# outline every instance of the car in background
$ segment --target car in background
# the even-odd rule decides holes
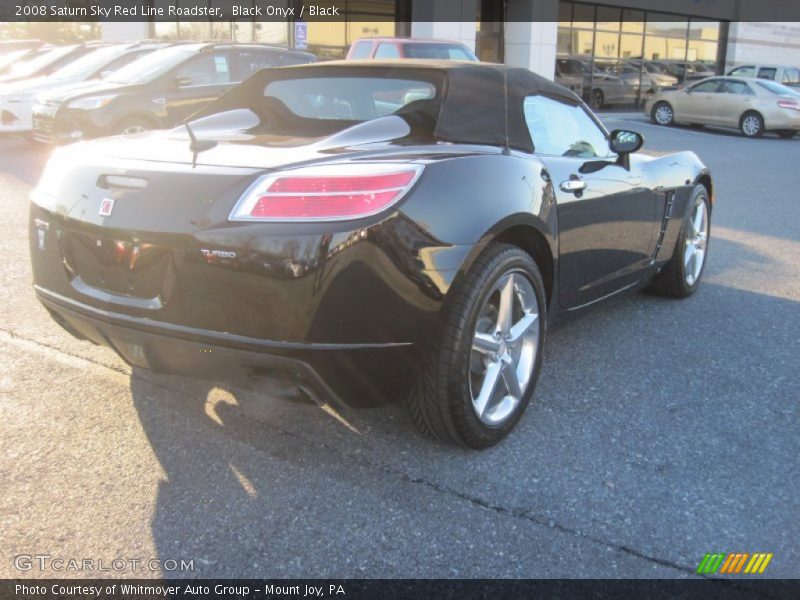
[[[800,67],[792,66],[749,64],[735,67],[728,72],[728,75],[733,76],[771,80],[786,86],[794,88],[800,88]]]
[[[676,78],[680,84],[692,81],[696,81],[716,75],[712,66],[705,62],[700,61],[662,60],[652,62],[662,68],[668,73]]]
[[[48,75],[97,48],[100,44],[92,43],[90,44],[78,44],[63,46],[53,46],[42,52],[15,64],[8,73],[0,77],[0,84],[4,84]]]
[[[737,77],[721,76],[706,79],[681,89],[662,91],[649,98],[645,105],[645,112],[655,123],[666,126],[675,123],[689,124],[694,126],[711,125],[738,128],[745,137],[759,137],[768,132],[774,132],[781,138],[790,139],[800,131],[800,92],[772,81]]]
[[[640,75],[639,71],[616,61],[596,60],[592,61],[592,57],[576,56],[564,56],[556,59],[556,82],[567,87],[576,93],[581,90],[580,94],[595,111],[608,105],[627,104],[634,104],[638,98],[640,83],[639,79]]]
[[[35,56],[41,54],[53,47],[48,45],[37,48],[27,48],[11,50],[0,53],[0,77],[6,75],[20,62],[29,60]]]
[[[99,79],[112,73],[123,66],[153,51],[167,46],[163,43],[142,42],[129,44],[116,44],[99,47],[71,62],[49,75],[15,82],[4,85],[0,94],[0,133],[26,133],[32,130],[32,111],[36,95],[51,90],[86,81]]]
[[[653,61],[637,59],[629,59],[626,64],[641,73],[641,90],[643,94],[649,94],[654,93],[663,88],[673,87],[678,84],[678,79],[673,75],[664,67]]]
[[[130,134],[174,126],[257,71],[263,68],[309,63],[316,59],[312,54],[256,44],[231,44],[196,43],[175,45],[155,51],[119,69],[102,80],[85,82],[39,95],[33,109],[33,136],[36,141],[61,143],[118,134]]]
[[[374,37],[358,39],[351,46],[347,55],[347,60],[371,59],[383,60],[387,59],[448,60],[475,61],[479,60],[472,50],[462,43],[444,40],[413,38]]]

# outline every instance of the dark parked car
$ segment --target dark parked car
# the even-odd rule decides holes
[[[174,126],[261,68],[309,63],[315,59],[311,54],[255,44],[180,44],[156,51],[123,67],[100,81],[90,81],[41,95],[33,110],[33,136],[38,141],[60,143],[116,134],[128,134]]]
[[[372,403],[395,396],[407,396],[413,423],[441,439],[480,449],[498,442],[516,426],[532,396],[540,367],[545,333],[551,320],[626,290],[648,286],[666,296],[684,298],[696,291],[705,265],[713,194],[709,172],[691,151],[659,156],[638,153],[642,137],[633,131],[607,131],[576,94],[529,71],[479,63],[409,61],[352,63],[347,61],[261,71],[176,130],[84,143],[76,150],[56,149],[32,197],[30,239],[36,294],[56,321],[76,336],[111,346],[134,367],[215,377],[289,374],[322,402]],[[392,108],[384,98],[400,98]]]

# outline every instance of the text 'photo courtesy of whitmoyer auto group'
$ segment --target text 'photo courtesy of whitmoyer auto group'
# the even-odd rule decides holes
[[[189,600],[508,598],[795,599],[800,591],[797,365],[800,352],[800,216],[795,196],[800,127],[800,7],[791,1],[587,0],[1,0],[0,10],[0,243],[3,255],[0,312],[0,598],[16,599]]]

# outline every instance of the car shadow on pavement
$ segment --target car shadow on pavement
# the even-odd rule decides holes
[[[691,300],[676,302],[640,294],[597,308],[593,318],[580,318],[552,331],[537,395],[517,431],[497,448],[481,453],[462,451],[424,440],[413,431],[400,406],[335,416],[293,396],[219,386],[213,383],[134,370],[129,386],[140,422],[167,477],[159,484],[151,530],[160,559],[195,559],[195,571],[165,576],[263,577],[330,576],[436,576],[437,570],[420,558],[433,551],[478,576],[492,559],[479,545],[467,561],[448,554],[454,527],[464,539],[479,531],[481,517],[464,530],[463,515],[446,513],[469,498],[517,514],[528,514],[650,555],[688,564],[709,547],[765,547],[790,553],[781,534],[764,535],[786,519],[791,480],[791,457],[797,449],[788,414],[788,365],[798,350],[797,301],[706,283]],[[508,536],[516,552],[542,558],[536,536]],[[725,498],[735,488],[738,501],[722,512],[709,498]],[[393,542],[399,526],[417,545]],[[760,457],[758,461],[729,461],[738,452]],[[789,537],[799,533],[786,522]],[[746,315],[761,315],[756,323]]]
[[[5,134],[0,136],[0,173],[8,174],[32,186],[37,183],[52,151],[52,146],[34,143],[19,137]]]

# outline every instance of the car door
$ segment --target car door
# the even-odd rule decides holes
[[[721,79],[715,78],[702,81],[687,88],[680,99],[679,106],[675,114],[676,120],[687,122],[712,123],[718,121],[715,112],[715,100],[719,98],[717,93],[721,83]]]
[[[226,48],[202,52],[190,58],[175,69],[167,77],[163,99],[169,125],[178,124],[216,98],[236,84],[230,50]]]
[[[610,152],[607,135],[582,105],[543,95],[534,95],[525,99],[524,108],[526,122],[533,141],[535,154],[544,162],[551,178],[557,202],[559,241],[559,301],[564,307],[571,308],[586,304],[637,282],[651,262],[660,223],[656,196],[646,184],[635,160],[630,170],[614,163],[617,157]],[[593,161],[607,161],[606,165],[592,172],[584,166]]]
[[[724,79],[715,100],[716,111],[717,115],[716,120],[718,124],[734,127],[738,127],[741,116],[754,102],[756,98],[755,92],[749,86],[746,82],[734,79]]]

